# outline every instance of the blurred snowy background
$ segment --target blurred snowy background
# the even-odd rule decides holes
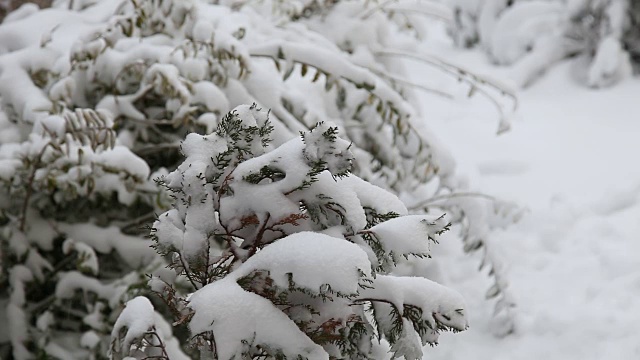
[[[516,305],[516,332],[499,339],[492,335],[491,311],[481,299],[487,286],[478,278],[468,279],[462,269],[458,277],[449,277],[450,285],[461,291],[471,306],[471,328],[457,336],[445,335],[440,346],[434,348],[430,358],[447,359],[632,359],[640,357],[640,348],[636,335],[640,329],[639,293],[640,289],[640,170],[636,157],[640,154],[640,80],[636,78],[625,79],[613,87],[594,89],[583,86],[573,78],[570,71],[576,60],[568,59],[561,62],[531,86],[518,92],[520,106],[510,131],[496,137],[492,129],[495,112],[485,103],[461,98],[453,111],[448,107],[424,109],[435,118],[433,126],[450,147],[461,169],[479,190],[497,197],[515,201],[527,209],[518,223],[492,233],[490,242],[500,253]],[[495,67],[478,51],[463,51],[453,47],[445,35],[426,46],[457,63],[464,64],[473,70],[499,77],[509,69]],[[453,244],[445,250],[452,262],[463,263],[458,247]]]
[[[481,300],[486,285],[464,276],[464,271],[449,278],[450,285],[461,291],[471,306],[471,328],[458,336],[446,336],[427,358],[452,359],[634,359],[640,358],[640,345],[636,337],[640,327],[639,295],[640,291],[640,168],[636,157],[640,154],[640,78],[619,75],[629,65],[625,54],[600,52],[598,31],[616,33],[610,25],[594,25],[583,33],[588,50],[576,52],[571,56],[546,53],[549,39],[563,33],[556,30],[562,6],[580,8],[625,6],[621,1],[516,1],[511,11],[506,8],[507,1],[459,1],[453,3],[486,8],[484,16],[498,18],[497,24],[486,21],[484,38],[471,49],[456,48],[441,26],[433,27],[424,49],[480,74],[486,74],[520,85],[519,106],[509,131],[496,137],[491,127],[495,112],[488,103],[460,95],[453,106],[434,107],[432,101],[424,110],[434,120],[432,126],[452,151],[461,171],[467,174],[473,187],[502,199],[513,200],[526,209],[519,222],[493,233],[489,242],[500,254],[516,306],[516,331],[502,339],[492,335],[491,314]],[[597,83],[596,68],[609,61],[612,78]],[[462,263],[456,246],[444,246],[451,262]],[[504,66],[496,65],[505,61],[500,55],[510,52],[517,55]],[[575,21],[596,22],[595,18],[579,15]],[[640,33],[640,27],[636,24],[629,30],[636,38]],[[545,73],[528,72],[532,67],[545,69]],[[640,1],[630,1],[628,6],[638,6]],[[630,49],[637,53],[640,49],[637,44]],[[515,50],[508,47],[519,42]],[[520,14],[517,4],[523,4]]]

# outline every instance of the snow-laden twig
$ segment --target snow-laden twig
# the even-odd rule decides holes
[[[501,94],[510,97],[512,101],[513,107],[511,111],[516,111],[518,106],[518,101],[514,90],[508,89],[505,85],[497,83],[493,80],[480,76],[459,66],[447,62],[433,55],[429,54],[416,53],[399,50],[378,49],[373,52],[377,56],[381,56],[400,57],[419,61],[436,67],[466,83],[470,86],[469,96],[472,96],[475,92],[479,92],[493,103],[500,115],[500,121],[498,133],[506,131],[509,127],[509,123],[502,105],[497,101],[495,97],[481,86],[486,86],[492,88]]]

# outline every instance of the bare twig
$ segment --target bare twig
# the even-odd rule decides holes
[[[395,82],[414,87],[418,89],[428,93],[437,95],[449,99],[453,99],[453,95],[440,90],[427,87],[421,84],[415,83],[410,80],[379,70],[371,68],[367,68],[371,71],[379,75],[380,76],[385,77]]]
[[[199,289],[195,281],[192,277],[191,274],[187,268],[187,267],[183,259],[183,258],[182,254],[178,253],[178,256],[179,258],[185,274],[189,281],[191,283],[195,290],[197,290]]]
[[[387,56],[407,58],[425,63],[436,67],[466,83],[472,87],[472,91],[478,91],[488,98],[496,107],[502,117],[504,117],[504,112],[499,104],[492,95],[477,85],[485,85],[512,99],[513,103],[513,111],[517,110],[518,102],[516,95],[509,89],[491,80],[475,74],[461,67],[447,62],[435,56],[428,54],[419,54],[397,50],[379,49],[373,52],[375,56]]]

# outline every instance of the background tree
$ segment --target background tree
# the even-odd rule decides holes
[[[455,15],[450,31],[457,44],[468,47],[478,44],[486,51],[493,62],[502,65],[513,65],[512,78],[521,86],[526,86],[558,61],[571,57],[575,58],[573,71],[577,80],[591,87],[601,87],[611,85],[638,70],[638,40],[640,32],[638,28],[638,1],[624,0],[532,1],[503,0],[495,1],[471,0],[451,0]]]

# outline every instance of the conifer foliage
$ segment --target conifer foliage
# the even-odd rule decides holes
[[[457,293],[425,278],[393,276],[391,272],[395,264],[411,256],[429,257],[429,244],[450,226],[443,218],[407,214],[406,208],[395,196],[350,174],[352,159],[349,143],[337,137],[337,128],[323,123],[278,147],[269,146],[272,129],[267,113],[254,107],[240,106],[223,118],[215,133],[206,135],[189,134],[181,147],[187,159],[162,181],[174,198],[174,208],[160,215],[152,230],[157,251],[166,257],[178,276],[170,281],[154,276],[150,281],[151,287],[173,313],[175,323],[189,327],[192,345],[199,350],[202,357],[220,359],[265,357],[322,359],[335,358],[367,359],[387,357],[374,345],[382,338],[391,345],[391,357],[422,358],[422,345],[436,343],[439,332],[448,330],[461,331],[467,326],[463,301]],[[154,327],[152,304],[142,298],[135,298],[128,303],[114,327],[112,357],[171,357]],[[187,297],[175,289],[182,283],[196,290]]]

